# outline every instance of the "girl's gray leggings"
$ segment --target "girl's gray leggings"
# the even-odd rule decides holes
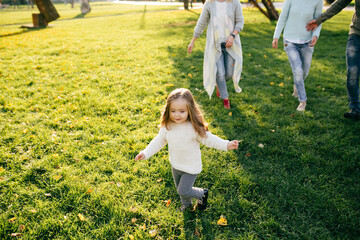
[[[192,200],[193,198],[200,199],[202,198],[204,194],[204,190],[200,188],[193,187],[193,185],[196,179],[198,174],[189,174],[172,168],[172,171],[173,177],[177,191],[180,196],[182,204],[187,207],[192,205]]]

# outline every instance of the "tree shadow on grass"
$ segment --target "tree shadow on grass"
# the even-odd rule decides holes
[[[10,37],[13,36],[29,33],[36,31],[39,31],[44,29],[46,28],[29,28],[25,29],[21,30],[23,31],[11,32],[13,33],[8,33],[1,35],[0,34],[0,38]]]
[[[360,236],[358,227],[359,203],[360,170],[358,149],[360,125],[356,122],[343,119],[342,114],[346,109],[346,95],[343,90],[346,86],[328,78],[327,73],[344,79],[344,52],[340,49],[346,46],[347,31],[336,31],[322,30],[322,37],[329,40],[323,42],[319,41],[314,56],[312,69],[308,77],[307,90],[309,101],[309,109],[304,113],[295,112],[298,101],[291,96],[292,86],[291,72],[284,49],[275,50],[271,48],[272,35],[274,26],[264,23],[251,23],[246,25],[248,31],[241,34],[244,60],[243,76],[240,85],[244,91],[240,94],[235,93],[232,83],[228,83],[231,103],[231,111],[224,109],[220,100],[214,96],[210,100],[202,86],[203,39],[199,38],[194,52],[190,55],[186,53],[186,46],[168,46],[169,57],[174,63],[174,70],[175,87],[186,87],[190,89],[210,121],[210,125],[219,129],[229,140],[238,139],[242,141],[234,159],[210,159],[222,155],[208,149],[204,153],[204,170],[197,180],[214,192],[213,203],[219,204],[208,211],[205,216],[196,215],[184,215],[184,226],[190,239],[199,227],[204,225],[207,231],[215,227],[212,223],[223,212],[229,213],[232,220],[229,229],[241,229],[242,233],[261,238],[273,237],[289,239],[296,238],[355,238]],[[169,29],[163,33],[170,36],[175,32],[191,32],[192,26],[184,25],[179,29]],[[185,34],[177,35],[186,39],[192,37]],[[330,49],[332,58],[325,58],[324,54],[328,55]],[[245,176],[238,176],[231,171],[238,172]]]

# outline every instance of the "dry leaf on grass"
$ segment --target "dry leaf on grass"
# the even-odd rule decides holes
[[[11,237],[15,237],[22,236],[22,233],[11,233]]]
[[[227,222],[226,218],[222,215],[221,215],[219,220],[217,221],[217,225],[223,226],[227,226],[228,225]]]
[[[155,229],[149,231],[150,237],[154,238],[154,236],[155,238],[157,234],[157,230]]]
[[[166,203],[166,207],[170,207],[169,206],[171,203],[171,199],[167,200],[165,200],[164,203]]]
[[[77,215],[80,221],[85,221],[85,217],[81,214],[80,213]]]

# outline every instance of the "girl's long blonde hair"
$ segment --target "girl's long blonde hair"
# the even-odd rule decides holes
[[[173,101],[177,99],[181,98],[185,100],[187,104],[188,115],[188,119],[192,124],[195,130],[198,134],[198,135],[202,137],[206,137],[206,132],[208,129],[208,125],[205,121],[202,113],[200,109],[195,101],[193,96],[191,92],[187,89],[183,88],[179,88],[174,90],[169,94],[169,95],[161,117],[161,122],[160,127],[164,126],[168,129],[169,129],[170,117],[170,106]]]

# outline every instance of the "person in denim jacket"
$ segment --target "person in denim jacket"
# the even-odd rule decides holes
[[[350,25],[350,29],[346,49],[347,77],[347,91],[350,111],[345,113],[343,117],[355,120],[360,120],[360,112],[359,89],[360,61],[360,0],[355,0],[355,11]],[[315,19],[309,22],[306,26],[308,31],[317,31],[318,26],[338,13],[352,2],[352,0],[338,0],[332,4],[328,10]]]

